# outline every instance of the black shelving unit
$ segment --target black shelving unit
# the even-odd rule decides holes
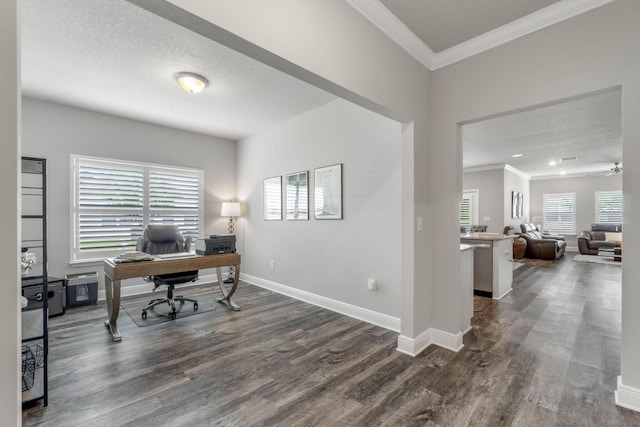
[[[21,211],[22,251],[21,255],[22,271],[22,296],[27,297],[28,305],[22,309],[22,404],[26,405],[42,399],[45,407],[48,403],[48,305],[47,244],[46,179],[46,160],[41,158],[22,157]]]

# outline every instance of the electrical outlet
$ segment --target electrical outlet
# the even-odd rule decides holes
[[[275,262],[272,258],[270,261],[270,268],[272,268],[272,270],[275,266]]]
[[[375,279],[373,278],[369,278],[367,284],[369,290],[371,291],[375,291],[377,287],[377,284]]]

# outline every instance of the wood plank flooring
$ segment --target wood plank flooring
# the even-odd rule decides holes
[[[414,359],[396,351],[396,333],[243,283],[234,298],[243,308],[241,313],[223,309],[147,327],[137,327],[123,311],[119,317],[123,342],[113,343],[103,323],[106,313],[104,304],[71,309],[50,321],[50,405],[44,409],[40,403],[22,412],[24,426],[430,426],[640,426],[640,414],[615,406],[613,393],[620,370],[620,267],[572,262],[570,253],[550,267],[526,265],[514,270],[514,290],[499,302],[476,296],[473,329],[465,337],[465,348],[457,353],[433,346]],[[148,297],[138,297],[142,306]]]

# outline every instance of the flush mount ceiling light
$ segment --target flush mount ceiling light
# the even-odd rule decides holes
[[[186,91],[190,93],[198,93],[202,91],[208,84],[208,80],[204,77],[195,73],[187,72],[180,72],[174,76],[182,88]]]
[[[511,157],[514,158],[522,157],[524,155],[520,153],[516,154],[512,154]]]

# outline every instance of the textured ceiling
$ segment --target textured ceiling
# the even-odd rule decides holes
[[[22,88],[24,94],[108,113],[236,140],[252,134],[271,125],[331,101],[334,96],[163,19],[123,0],[22,0]],[[199,72],[209,80],[210,86],[198,95],[188,94],[179,87],[172,76],[179,71]]]
[[[438,0],[380,0],[383,5],[396,16],[432,50],[437,53],[537,11],[559,1],[558,0]]]
[[[615,89],[521,112],[462,126],[463,150],[463,168],[470,168],[491,165],[509,164],[534,178],[552,177],[557,178],[563,171],[567,176],[588,174],[598,171],[607,171],[613,167],[613,162],[622,160],[622,106],[621,89]],[[554,166],[549,165],[550,161],[573,157],[577,159],[563,161]],[[523,154],[515,159],[512,154]]]

